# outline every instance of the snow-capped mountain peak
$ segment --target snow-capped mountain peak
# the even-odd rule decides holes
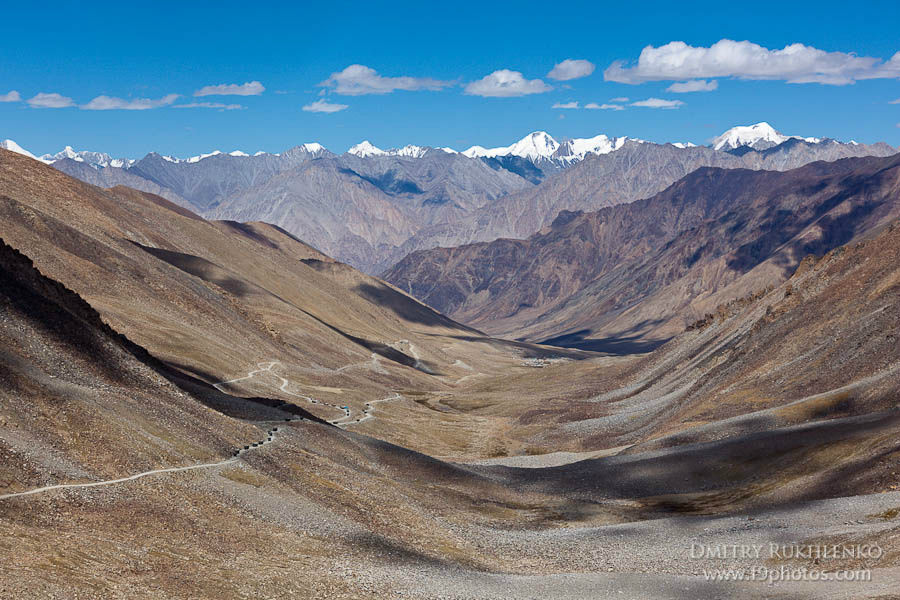
[[[185,162],[192,163],[200,162],[199,161],[212,156],[216,156],[222,154],[222,152],[218,150],[214,150],[213,152],[199,155],[188,158]]]
[[[168,155],[159,155],[155,153],[150,153],[161,157],[165,161],[177,164],[180,163],[197,163],[207,158],[217,156],[228,156],[236,158],[245,158],[265,156],[280,156],[280,154],[274,154],[263,151],[258,151],[252,155],[246,152],[240,150],[236,150],[226,153],[224,153],[219,150],[190,157],[186,159],[175,157]],[[307,148],[312,146],[322,150],[322,147],[317,144],[304,144],[303,146],[307,151],[314,152],[315,150]],[[132,165],[135,161],[129,161],[128,167]],[[110,166],[119,166],[111,163]]]
[[[367,139],[349,148],[346,153],[360,157],[365,157],[383,155],[387,153],[371,144]]]
[[[470,158],[480,157],[497,156],[492,152],[506,150],[506,148],[488,149],[478,145],[475,145],[462,152],[463,155]]]
[[[593,154],[597,155],[610,153],[621,148],[629,138],[625,137],[611,138],[603,134],[588,138],[579,138],[567,140],[560,144],[557,150],[551,158],[566,162],[570,162],[583,160],[589,154]]]
[[[74,160],[78,162],[83,162],[84,160],[72,147],[67,145],[61,152],[57,154],[57,156],[62,155],[62,157],[68,158]]]
[[[129,159],[114,159],[107,153],[92,151],[76,151],[72,147],[67,145],[63,150],[54,154],[45,154],[38,159],[47,164],[51,164],[57,161],[67,159],[77,162],[84,163],[96,169],[97,168],[113,167],[126,168],[132,165],[136,161]]]
[[[14,141],[10,139],[6,139],[0,142],[0,148],[2,148],[18,154],[23,155],[36,160],[40,160],[34,155],[20,146]]]
[[[98,155],[98,157],[107,157],[109,156],[102,153],[97,153],[85,151],[81,152],[76,152],[72,147],[67,145],[63,150],[54,154],[46,154],[41,157],[45,162],[53,162],[57,160],[68,159],[78,162],[88,162],[83,155]]]
[[[422,158],[428,150],[428,148],[412,145],[407,145],[402,148],[389,151],[388,153],[392,155],[416,158]]]
[[[758,149],[764,146],[774,146],[782,143],[790,138],[776,131],[772,126],[765,122],[761,122],[753,125],[733,127],[714,139],[712,145],[715,150],[731,150],[743,146],[747,146]]]
[[[411,158],[422,158],[432,148],[409,144],[401,148],[394,148],[387,150],[383,150],[373,145],[367,140],[350,148],[346,153],[363,158],[374,156],[395,156]]]
[[[733,127],[713,140],[712,147],[716,150],[730,151],[744,146],[757,150],[762,150],[773,147],[792,139],[799,140],[812,144],[818,144],[824,141],[822,138],[785,135],[775,130],[772,126],[765,122],[761,122],[753,125]]]
[[[559,143],[547,133],[542,131],[538,131],[530,134],[509,147],[508,154],[518,156],[529,159],[533,161],[541,159],[549,159],[556,151],[559,147]]]
[[[542,131],[536,131],[507,147],[487,148],[475,145],[461,153],[469,158],[480,157],[516,156],[535,161],[543,159],[549,159],[559,149],[559,143],[547,133]]]
[[[300,146],[305,150],[310,153],[315,153],[320,152],[325,150],[324,146],[318,143],[305,143]]]

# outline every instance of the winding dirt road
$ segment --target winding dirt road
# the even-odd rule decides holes
[[[235,450],[232,457],[215,462],[178,467],[155,469],[120,478],[93,482],[49,485],[25,491],[0,495],[0,500],[22,497],[63,489],[87,488],[113,485],[133,481],[153,475],[222,467],[237,462],[243,454],[273,442],[280,428],[274,427],[266,431],[266,436],[263,440],[251,443]],[[262,373],[268,373],[281,381],[279,390],[287,394],[301,398],[312,404],[321,405],[343,411],[343,417],[330,421],[332,425],[341,426],[360,423],[373,418],[372,405],[376,403],[401,399],[400,395],[396,393],[388,397],[366,403],[362,416],[354,420],[350,408],[346,406],[341,406],[318,400],[306,395],[296,393],[288,389],[290,382],[273,371],[274,367],[280,363],[276,361],[260,363],[245,376],[213,384],[216,389],[227,393],[222,386],[253,378]],[[305,420],[301,417],[252,422],[256,424],[282,423]]]
[[[274,441],[275,435],[278,431],[278,426],[268,430],[263,440],[246,445],[239,449],[235,450],[232,457],[220,461],[180,467],[173,467],[150,470],[122,478],[85,483],[60,484],[41,487],[26,491],[0,495],[0,500],[28,496],[60,489],[87,488],[111,485],[133,481],[152,475],[215,468],[228,465],[237,462],[242,454],[265,445]],[[300,418],[295,418],[290,421],[303,420]]]
[[[362,422],[374,418],[371,413],[371,405],[380,402],[401,399],[400,395],[396,393],[389,397],[371,401],[366,403],[361,417],[354,418],[350,407],[329,403],[303,394],[299,394],[288,389],[290,381],[277,374],[274,370],[275,366],[281,364],[279,361],[272,361],[257,364],[257,369],[249,371],[245,376],[213,384],[219,390],[227,393],[221,386],[250,379],[262,373],[270,374],[281,382],[279,390],[285,393],[302,399],[313,405],[326,406],[342,412],[343,416],[329,421],[329,423],[339,427]],[[373,362],[377,362],[377,355],[373,354]]]
[[[372,413],[373,411],[372,405],[377,403],[403,399],[400,394],[395,393],[388,397],[372,401],[365,403],[362,417],[358,418],[354,421],[345,421],[340,424],[347,425],[351,425],[358,424],[367,420],[375,418]]]
[[[253,378],[262,373],[266,373],[270,374],[281,382],[279,390],[285,393],[302,399],[313,405],[322,405],[342,411],[345,415],[338,420],[329,421],[332,425],[337,425],[343,420],[350,416],[349,408],[315,399],[310,396],[299,394],[288,389],[290,382],[279,375],[273,370],[275,366],[280,364],[279,360],[257,364],[258,368],[251,371],[245,376],[213,384],[218,390],[227,393],[221,386]]]

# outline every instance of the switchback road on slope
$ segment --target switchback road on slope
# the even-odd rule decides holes
[[[290,382],[276,373],[273,369],[276,365],[280,364],[278,360],[269,362],[258,363],[257,369],[249,371],[247,375],[237,378],[213,384],[218,390],[227,393],[221,386],[222,386],[253,378],[262,373],[270,374],[281,382],[279,390],[285,393],[302,399],[313,405],[320,405],[325,406],[339,410],[344,413],[344,417],[329,422],[337,426],[342,419],[350,418],[349,408],[315,399],[310,396],[299,394],[288,389]]]
[[[355,419],[349,406],[342,406],[316,399],[312,397],[289,390],[290,381],[275,373],[274,368],[281,363],[276,361],[258,363],[258,368],[250,371],[245,376],[213,384],[219,390],[227,393],[221,386],[250,379],[264,373],[271,375],[280,381],[279,390],[285,393],[302,399],[313,405],[320,405],[342,411],[343,416],[328,422],[339,427],[363,422],[375,417],[371,414],[371,404],[392,400],[397,400],[401,398],[398,393],[386,398],[371,401],[366,403],[361,417]],[[376,361],[377,355],[373,355],[373,361]]]
[[[374,418],[372,405],[377,403],[403,399],[400,394],[395,393],[388,397],[368,402],[365,403],[362,417],[358,418],[354,421],[344,421],[340,424],[347,425],[354,425]]]

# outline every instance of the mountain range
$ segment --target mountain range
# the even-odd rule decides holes
[[[900,154],[892,157],[847,158],[832,162],[816,162],[787,172],[701,167],[649,199],[611,206],[592,212],[561,212],[550,226],[526,239],[511,239],[413,252],[384,274],[385,279],[451,317],[497,335],[588,349],[625,352],[651,348],[682,331],[717,305],[784,281],[807,254],[819,256],[838,246],[870,234],[887,221],[900,216]]]
[[[614,334],[627,325],[659,342],[692,312],[699,317],[650,354],[619,356],[498,339],[444,316],[391,285],[329,257],[275,225],[208,220],[160,196],[119,186],[102,190],[24,156],[0,149],[0,556],[3,562],[0,595],[17,598],[224,598],[235,597],[580,599],[608,595],[625,598],[769,598],[886,598],[900,585],[898,430],[900,287],[900,157],[867,157],[815,163],[784,172],[701,167],[655,196],[586,213],[564,212],[541,234],[447,251],[454,269],[467,254],[486,261],[473,294],[449,271],[469,308],[527,299],[544,312],[551,329],[577,316]],[[820,544],[876,545],[884,553],[876,563],[832,557],[828,569],[871,569],[871,581],[706,581],[697,571],[722,567],[721,557],[684,560],[690,544]],[[768,559],[772,568],[822,569],[812,556]],[[529,260],[547,281],[544,287],[525,277]],[[751,570],[758,559],[736,556],[726,564]],[[568,344],[587,346],[598,339],[575,331]]]
[[[464,151],[413,146],[384,151],[365,141],[338,156],[316,143],[303,144],[279,154],[217,151],[185,159],[151,153],[139,160],[112,157],[103,152],[77,152],[68,147],[59,153],[38,158],[71,176],[101,187],[123,185],[157,194],[205,216],[222,219],[261,220],[276,224],[330,255],[370,273],[380,273],[415,250],[513,237],[525,238],[549,224],[561,210],[592,210],[651,196],[700,166],[780,170],[791,169],[813,161],[868,155],[885,156],[897,152],[892,146],[782,135],[765,123],[730,129],[705,147],[684,143],[658,144],[627,137],[610,138],[605,135],[558,142],[544,132],[535,132],[509,146],[489,149],[477,145]],[[9,139],[4,147],[32,156]]]

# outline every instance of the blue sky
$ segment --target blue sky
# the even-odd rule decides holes
[[[784,133],[900,144],[900,98],[900,49],[900,1],[843,2],[823,0],[815,2],[754,3],[747,8],[731,2],[641,3],[454,2],[276,3],[227,2],[91,4],[46,2],[30,9],[25,2],[4,6],[4,40],[0,50],[0,99],[0,139],[11,138],[34,153],[56,152],[65,145],[135,158],[153,150],[179,157],[214,150],[276,151],[314,140],[339,153],[364,138],[383,148],[413,144],[455,147],[507,145],[534,130],[545,130],[557,138],[622,134],[651,140],[704,142],[731,126],[767,121]],[[570,79],[548,77],[555,65],[567,60],[587,61],[595,67],[591,74]],[[711,91],[676,93],[669,86],[688,81],[691,87],[716,87]],[[649,99],[683,103],[672,109],[632,105]],[[556,75],[583,75],[591,68],[580,61]],[[302,110],[314,103],[343,109],[328,113]],[[232,85],[208,95],[193,95],[206,86]],[[175,106],[202,103],[242,107],[235,109]],[[805,45],[789,55],[779,52],[792,43]],[[140,111],[119,108],[135,104],[155,107]],[[63,108],[34,108],[41,104],[73,104]],[[584,109],[590,103],[622,108]],[[749,41],[747,45],[728,45],[720,40]],[[625,61],[621,70],[608,70],[615,61]],[[551,108],[578,102],[579,109]]]

